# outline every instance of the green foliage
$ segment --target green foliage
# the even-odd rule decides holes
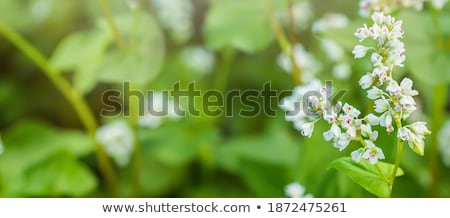
[[[351,157],[342,157],[332,162],[330,166],[337,169],[345,174],[349,177],[356,183],[360,185],[365,189],[371,193],[379,197],[391,197],[391,190],[389,182],[387,179],[391,176],[395,165],[379,161],[375,166],[367,161],[363,160],[358,163],[354,161]],[[400,176],[404,174],[403,170],[399,169],[397,172],[396,176]]]
[[[96,185],[96,177],[76,158],[85,156],[91,153],[94,147],[91,140],[84,134],[78,131],[70,130],[58,130],[44,123],[36,121],[23,121],[17,124],[4,134],[5,149],[7,152],[0,157],[0,178],[2,178],[2,195],[11,196],[83,196],[93,191]],[[76,188],[71,186],[77,184]]]

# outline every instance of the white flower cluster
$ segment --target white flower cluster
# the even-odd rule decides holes
[[[306,51],[304,47],[300,44],[296,44],[292,49],[293,49],[294,60],[301,70],[302,82],[308,82],[314,79],[316,74],[319,73],[322,68],[321,63],[310,53]],[[290,58],[285,54],[283,53],[278,56],[278,63],[280,67],[288,73],[292,73],[293,69]]]
[[[305,187],[300,184],[298,182],[294,182],[289,184],[285,187],[285,195],[291,198],[313,198],[313,195],[309,194],[306,194],[305,196]]]
[[[438,136],[439,148],[441,156],[441,158],[445,166],[450,167],[450,121],[447,121],[441,129]]]
[[[361,0],[359,4],[360,9],[359,10],[359,14],[362,16],[367,17],[375,11],[381,11],[386,13],[390,13],[401,8],[413,8],[417,10],[422,10],[426,2],[430,2],[433,7],[437,9],[442,9],[449,0],[394,0],[396,1],[390,0]]]
[[[198,45],[196,46],[190,46],[184,49],[181,53],[181,58],[183,62],[189,69],[202,76],[207,74],[211,72],[213,70],[216,60],[214,53],[203,46]]]
[[[357,45],[353,51],[355,58],[363,58],[369,51],[372,52],[371,59],[374,68],[373,72],[369,72],[360,79],[359,84],[364,89],[369,89],[367,97],[374,101],[374,108],[377,113],[381,114],[379,124],[384,127],[389,133],[394,131],[393,123],[395,120],[398,130],[397,137],[404,141],[407,141],[409,145],[417,154],[424,155],[424,140],[425,136],[431,133],[427,128],[425,122],[418,122],[402,127],[401,121],[406,119],[417,109],[415,101],[413,97],[419,94],[417,91],[412,89],[413,81],[408,78],[404,78],[399,85],[392,77],[392,73],[394,66],[398,66],[403,67],[403,63],[405,59],[404,50],[404,45],[400,40],[403,36],[402,21],[397,21],[389,15],[385,16],[382,12],[374,12],[371,17],[374,23],[371,27],[365,26],[357,29],[354,35],[359,38],[361,42],[370,37],[377,42],[376,48]],[[383,85],[386,85],[384,90],[379,88]]]
[[[145,115],[140,117],[139,124],[141,127],[156,128],[160,126],[164,120],[169,119],[175,120],[179,118],[176,112],[176,106],[175,102],[168,98],[168,96],[161,92],[153,92],[151,96],[147,96],[149,97],[144,107]]]
[[[107,154],[112,157],[116,164],[123,167],[127,165],[131,159],[131,155],[133,151],[134,139],[133,131],[132,130],[126,121],[119,120],[103,126],[98,129],[96,133],[96,139],[104,149]]]
[[[193,21],[194,11],[194,7],[190,0],[150,0],[154,7],[156,15],[162,26],[170,32],[171,36],[175,41],[179,43],[183,43],[190,39],[192,35],[194,30]]]
[[[404,59],[404,53],[403,43],[398,39],[402,37],[401,21],[396,21],[392,16],[386,16],[382,13],[375,12],[372,16],[375,25],[369,27],[365,26],[356,31],[355,35],[363,41],[367,38],[371,38],[377,42],[377,48],[368,48],[358,44],[353,52],[356,58],[364,57],[368,51],[372,51],[372,61],[375,67],[374,71],[362,77],[360,83],[363,89],[371,88],[368,92],[368,98],[375,101],[374,111],[382,115],[378,116],[372,114],[362,117],[360,111],[347,103],[343,105],[339,102],[333,107],[328,96],[331,96],[329,88],[323,87],[320,82],[315,80],[304,86],[295,88],[292,96],[288,96],[281,101],[280,107],[287,111],[286,119],[294,123],[294,127],[304,136],[311,137],[316,122],[324,118],[332,127],[322,135],[326,141],[333,141],[335,147],[342,151],[353,141],[359,142],[363,146],[351,153],[352,158],[358,162],[363,158],[373,164],[379,160],[385,158],[383,151],[375,143],[379,132],[372,130],[372,126],[384,126],[388,132],[394,131],[393,121],[398,129],[398,138],[408,142],[409,146],[418,154],[423,155],[425,135],[430,134],[425,122],[417,122],[402,127],[401,121],[407,118],[416,109],[413,97],[419,93],[412,89],[412,81],[406,77],[399,85],[392,77],[393,66],[401,66]],[[385,91],[379,88],[385,84]]]

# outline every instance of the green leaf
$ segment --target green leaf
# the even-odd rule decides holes
[[[122,84],[125,80],[138,85],[144,85],[153,79],[159,72],[163,62],[165,49],[163,34],[154,19],[149,15],[142,12],[139,16],[136,21],[132,15],[128,14],[115,17],[119,29],[127,43],[127,47],[123,49],[113,49],[106,54],[104,61],[98,73],[98,79],[103,82],[116,83]],[[99,23],[99,27],[103,29],[107,29],[105,21]]]
[[[22,121],[12,127],[6,132],[2,136],[5,148],[5,152],[0,157],[0,178],[5,192],[12,194],[16,192],[19,184],[17,182],[23,177],[26,170],[31,167],[48,159],[56,153],[63,151],[71,154],[76,157],[84,156],[93,152],[94,146],[90,138],[85,134],[78,131],[68,130],[58,130],[42,122],[36,121]]]
[[[25,172],[22,181],[22,188],[20,189],[24,196],[68,196],[79,197],[87,195],[95,189],[97,185],[97,180],[96,178],[85,165],[78,161],[76,159],[72,154],[65,152],[60,152],[55,154],[48,159],[29,168]]]
[[[267,13],[265,8],[264,1],[258,0],[248,0],[244,1],[240,0],[211,0],[211,7],[208,12],[206,19],[204,34],[206,39],[207,44],[210,48],[219,50],[229,46],[249,53],[253,53],[263,49],[272,41],[273,37]]]
[[[356,183],[371,193],[379,197],[390,197],[391,193],[391,189],[389,184],[387,180],[391,175],[395,165],[379,161],[375,164],[381,169],[382,175],[381,176],[379,172],[376,167],[376,166],[364,160],[358,163],[354,161],[351,157],[342,157],[332,162],[330,166],[337,169],[345,174],[349,177]],[[396,176],[400,176],[404,174],[403,170],[399,168],[397,172]]]

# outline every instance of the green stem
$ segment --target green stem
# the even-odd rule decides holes
[[[62,77],[60,72],[53,67],[41,52],[19,34],[15,31],[0,21],[0,32],[24,54],[34,62],[70,103],[79,117],[83,125],[92,139],[95,143],[97,157],[102,175],[106,181],[108,187],[114,196],[116,193],[114,171],[109,159],[106,154],[96,140],[95,137],[97,126],[97,122],[88,105],[80,93],[73,89],[69,82]]]
[[[284,55],[288,56],[291,63],[292,69],[292,74],[294,82],[296,85],[300,85],[304,83],[303,82],[301,78],[301,73],[302,75],[301,69],[295,59],[294,49],[293,48],[295,44],[295,33],[291,33],[293,34],[291,41],[291,45],[279,22],[273,14],[273,10],[272,6],[269,1],[266,0],[266,9],[270,19],[271,26],[276,38],[283,53]],[[294,31],[294,27],[291,27],[292,31]],[[291,22],[292,26],[293,22]]]
[[[109,8],[109,4],[108,0],[99,0],[99,2],[103,15],[106,19],[109,26],[115,39],[116,43],[119,48],[123,48],[125,44],[123,39],[117,26],[115,22],[111,12]]]
[[[220,64],[213,83],[213,88],[223,92],[226,90],[229,78],[230,68],[232,63],[235,56],[235,50],[231,47],[227,47],[222,50],[221,55],[221,62]]]
[[[430,196],[434,196],[437,190],[436,189],[438,185],[439,169],[439,156],[437,135],[436,133],[442,126],[445,119],[445,107],[447,96],[447,85],[438,85],[434,87],[432,103],[432,114],[431,112],[432,119],[432,130],[436,132],[431,135],[431,140],[428,158],[429,164],[428,162],[429,171],[431,174],[431,183],[429,192]]]
[[[403,149],[403,142],[399,137],[397,140],[397,153],[395,162],[393,172],[390,179],[390,183],[391,193],[393,188],[395,179],[397,174],[398,168],[399,168],[402,157]],[[400,119],[402,118],[397,118],[396,121],[397,129],[403,128],[402,127],[401,121]]]
[[[134,134],[134,149],[133,156],[132,171],[132,175],[133,190],[135,194],[135,197],[139,197],[141,188],[141,176],[142,156],[141,145],[139,139],[139,125],[138,127],[139,118],[142,114],[141,107],[139,98],[130,98],[130,103],[129,107],[130,115],[129,122]],[[139,90],[133,85],[130,86],[131,92]]]

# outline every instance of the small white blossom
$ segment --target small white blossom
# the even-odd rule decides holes
[[[449,0],[431,0],[431,2],[434,8],[435,7],[437,9],[442,9],[444,6],[448,1]]]
[[[431,134],[431,131],[426,127],[426,123],[424,122],[416,122],[409,125],[410,126],[412,131],[417,134],[422,135],[427,135]]]
[[[287,197],[294,198],[309,198],[314,197],[310,194],[305,194],[305,187],[298,183],[299,182],[294,182],[285,186],[285,193]]]
[[[413,83],[409,78],[404,78],[400,84],[401,92],[403,95],[414,96],[418,95],[419,93],[415,90],[412,89]]]
[[[380,116],[380,126],[385,127],[386,127],[388,132],[392,132],[393,131],[392,120],[392,116],[390,112],[391,111],[388,111],[384,113]]]
[[[305,123],[301,125],[298,129],[302,135],[310,138],[312,135],[314,128],[314,123],[310,122],[306,123]]]
[[[342,62],[337,64],[333,67],[332,72],[333,76],[337,78],[342,80],[349,79],[351,75],[352,71],[351,72],[351,67],[348,63]]]
[[[354,54],[354,58],[361,58],[365,56],[369,48],[361,45],[358,45],[353,49],[352,54]]]
[[[213,53],[204,47],[199,45],[197,46],[191,46],[184,49],[181,54],[181,57],[184,63],[187,67],[200,75],[205,75],[209,73],[213,70],[216,59]]]
[[[321,40],[322,49],[323,49],[330,60],[334,61],[338,61],[342,60],[345,54],[345,52],[343,48],[337,42],[333,41],[335,40],[327,39],[326,38]]]
[[[126,121],[119,120],[103,126],[98,129],[96,133],[96,138],[105,151],[109,156],[113,158],[117,165],[124,167],[129,163],[133,149],[133,145],[135,140],[133,133],[130,127]]]
[[[401,139],[402,140],[406,141],[410,139],[410,136],[411,132],[408,128],[404,127],[403,127],[399,129],[398,132],[397,137]]]
[[[333,124],[329,131],[328,131],[323,134],[324,139],[327,141],[334,140],[338,139],[341,134],[341,129],[336,125],[338,124]]]
[[[351,153],[351,155],[352,159],[356,162],[360,162],[361,158],[362,159],[364,152],[365,154],[365,150],[364,148],[360,148],[356,150]]]
[[[329,29],[335,29],[342,28],[346,27],[349,23],[349,19],[345,15],[337,13],[326,13],[322,18],[312,24],[312,31],[315,32],[322,32]]]
[[[139,6],[139,0],[124,0],[124,1],[131,10],[134,10],[138,8]]]
[[[380,118],[373,114],[368,114],[364,119],[366,122],[372,126],[378,125],[380,121]]]
[[[293,48],[293,53],[295,62],[301,70],[302,81],[307,83],[314,79],[316,74],[320,71],[322,67],[320,62],[310,53],[306,51],[304,47],[300,44],[296,44]],[[292,73],[293,69],[291,62],[291,60],[288,56],[284,54],[280,54],[278,58],[278,63],[280,67],[288,73]]]
[[[373,85],[372,89],[368,90],[367,93],[367,97],[372,100],[376,100],[382,97],[384,93],[382,90],[374,86]]]
[[[377,113],[382,113],[389,110],[390,109],[390,105],[388,101],[384,99],[377,99],[374,103],[374,108]]]
[[[372,164],[376,164],[380,159],[385,159],[384,152],[371,141],[366,140],[365,142],[367,145],[367,146],[366,150],[362,156],[362,158],[366,159],[367,160]]]
[[[194,11],[194,7],[191,1],[181,0],[149,0],[153,5],[155,9],[156,15],[159,21],[164,28],[170,31],[172,39],[179,43],[183,43],[190,39],[192,35],[194,30],[193,21]]]
[[[338,148],[340,152],[341,151],[344,150],[349,144],[351,140],[346,134],[340,134],[338,138],[334,141],[334,147]]]
[[[177,105],[166,95],[161,92],[152,92],[150,96],[149,95],[144,108],[145,114],[139,118],[139,125],[143,127],[156,128],[160,126],[165,119],[169,119],[174,120],[181,117],[176,113],[176,109]]]
[[[367,89],[372,86],[373,82],[373,76],[369,73],[368,73],[362,77],[361,78],[359,81],[359,85],[362,87],[360,88]]]

